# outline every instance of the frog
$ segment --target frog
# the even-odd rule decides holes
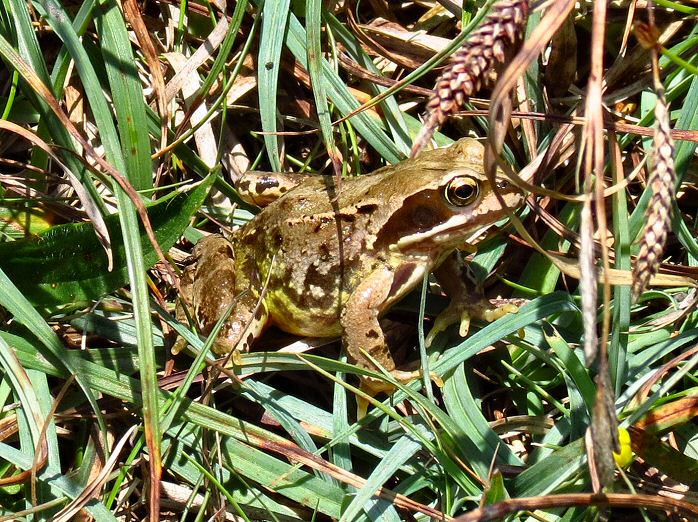
[[[437,318],[427,338],[427,344],[452,323],[461,323],[460,334],[466,335],[470,317],[493,320],[516,309],[512,306],[493,308],[485,298],[474,298],[458,253],[479,230],[501,220],[524,203],[524,194],[499,170],[492,182],[484,173],[484,146],[474,138],[464,138],[449,147],[427,150],[417,157],[379,169],[371,174],[337,179],[331,176],[250,172],[237,181],[237,190],[247,202],[264,207],[254,218],[225,237],[213,234],[202,239],[194,247],[192,264],[185,270],[181,284],[183,301],[193,312],[201,333],[207,334],[234,303],[212,349],[219,354],[247,352],[269,324],[291,334],[316,338],[342,338],[349,362],[380,376],[383,369],[400,382],[407,382],[419,376],[419,370],[399,370],[385,341],[381,319],[390,308],[422,282],[426,274],[433,273],[452,302]],[[395,389],[388,379],[360,374],[360,386],[370,397]]]

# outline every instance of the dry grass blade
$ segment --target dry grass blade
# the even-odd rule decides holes
[[[127,195],[133,204],[142,222],[148,238],[154,249],[157,253],[158,257],[175,281],[179,280],[163,252],[156,238],[143,202],[141,198],[129,181],[97,152],[72,122],[63,109],[60,103],[27,62],[14,50],[9,48],[6,55],[10,56],[17,71],[31,87],[44,101],[68,131],[89,156],[93,158],[96,164],[116,182]]]
[[[661,380],[665,378],[669,372],[694,355],[698,352],[698,346],[694,346],[693,348],[681,353],[669,361],[656,371],[644,384],[633,399],[632,405],[640,405],[648,398],[651,393],[654,386]]]
[[[554,3],[548,8],[544,17],[522,45],[521,49],[502,73],[492,93],[488,119],[490,123],[490,130],[485,158],[485,167],[489,177],[493,176],[495,166],[495,160],[500,154],[503,146],[505,133],[511,115],[512,103],[509,94],[515,86],[517,81],[521,77],[532,62],[538,59],[542,50],[558,29],[560,25],[564,23],[575,4],[574,0],[562,0]]]
[[[107,480],[111,472],[118,463],[120,454],[124,446],[129,440],[132,434],[139,426],[133,424],[126,432],[112,450],[111,456],[104,467],[96,478],[90,483],[85,488],[80,495],[73,499],[71,503],[64,507],[60,512],[56,514],[53,520],[59,522],[73,520],[79,510],[83,508],[91,499],[97,496]]]
[[[197,152],[208,168],[215,168],[218,152],[216,138],[210,121],[205,121],[208,110],[206,102],[196,99],[196,95],[201,86],[199,76],[192,73],[188,66],[192,62],[178,52],[165,53],[165,58],[171,65],[178,76],[183,70],[187,73],[181,76],[182,81],[177,83],[185,99],[185,105],[189,114],[189,125],[194,129],[194,138]],[[181,130],[185,125],[180,125]]]
[[[698,88],[695,10],[682,3],[658,4],[644,34],[625,36],[644,3],[629,3],[513,0],[410,2],[366,1],[358,11],[345,2],[241,1],[181,5],[163,0],[107,2],[92,10],[59,0],[5,0],[0,8],[0,52],[9,66],[0,73],[0,184],[6,193],[0,205],[0,277],[0,351],[24,383],[3,396],[0,435],[7,469],[1,475],[0,521],[42,516],[65,520],[169,519],[284,520],[424,519],[444,521],[583,516],[698,520],[696,441],[687,438],[698,417],[698,401],[690,377],[698,366],[698,269],[692,261],[698,180],[692,164],[698,144]],[[671,117],[677,185],[662,264],[647,283],[652,306],[632,306],[633,269],[651,198],[656,87],[652,81],[652,50],[657,49]],[[251,321],[264,304],[277,331],[265,332],[247,354],[233,349],[202,366],[217,333],[203,341],[200,326],[177,305],[217,293],[227,310],[252,292]],[[343,358],[341,337],[372,338],[365,324],[341,322],[348,309],[371,315],[379,308],[392,322],[378,325],[387,342],[368,353],[397,374],[421,367],[427,380],[402,383],[357,420],[357,381],[367,370]],[[439,259],[455,225],[485,224],[498,206],[480,197],[495,192],[501,178],[485,179],[497,168],[527,197],[528,207],[461,242],[464,263],[440,268],[441,280],[393,306],[426,257]],[[520,309],[491,323],[476,321],[465,339],[455,327],[434,337],[434,319],[452,297],[459,301],[463,277],[494,309],[513,303]],[[467,134],[487,145],[456,173],[474,177],[477,197],[462,205],[450,196],[463,179],[437,191],[424,169],[454,171],[447,145]],[[169,260],[187,271],[185,290],[164,271],[126,197],[110,176],[127,176],[150,218]],[[437,129],[423,147],[442,146],[444,161],[408,167],[410,183],[397,182],[395,173],[423,124],[434,93]],[[114,244],[114,274],[110,274],[68,170],[106,221]],[[189,254],[200,239],[222,232],[231,242],[202,269]],[[284,209],[254,210],[272,186],[288,190],[280,205],[303,214],[304,232]],[[332,179],[332,142],[346,172],[339,195],[320,181]],[[294,194],[291,175],[325,175]],[[311,337],[296,341],[283,331],[301,323]],[[434,82],[451,63],[450,77],[435,95]],[[263,183],[246,183],[251,170],[268,173]],[[341,336],[334,342],[321,336],[327,323]],[[613,460],[615,434],[622,435],[621,454]],[[285,143],[276,153],[267,147],[279,137]],[[584,362],[583,341],[590,347],[591,366]],[[128,429],[145,425],[139,441]]]
[[[594,180],[601,187],[605,165],[604,151],[602,88],[603,66],[603,41],[605,34],[605,6],[603,2],[595,4],[592,33],[591,68],[584,111],[585,125],[583,134],[584,150],[584,191],[589,199],[586,203],[580,228],[580,264],[581,268],[580,289],[584,326],[584,350],[586,363],[589,367],[599,356],[603,361],[604,355],[596,353],[599,346],[596,328],[596,320],[598,289],[598,282],[593,253],[593,225],[591,217],[591,202],[594,196]],[[604,211],[601,204],[596,203],[595,208]],[[598,192],[595,197],[604,197]]]
[[[582,311],[585,337],[584,344],[585,358],[588,366],[592,365],[597,355],[598,338],[596,328],[596,306],[598,294],[598,278],[594,256],[593,221],[590,198],[587,198],[584,202],[581,214],[580,225],[580,248],[579,252],[580,282],[580,293],[582,297]]]
[[[125,0],[123,4],[124,14],[131,25],[137,38],[145,57],[153,81],[153,85],[157,107],[163,122],[168,121],[169,106],[165,97],[165,83],[156,48],[151,39],[149,33],[138,6],[135,0]],[[163,141],[167,133],[163,131]]]
[[[524,510],[537,510],[549,507],[582,506],[615,507],[632,508],[641,507],[694,517],[698,516],[698,507],[689,502],[671,498],[639,494],[612,493],[606,494],[583,494],[574,494],[549,495],[537,497],[512,499],[489,505],[472,511],[466,515],[457,518],[454,522],[481,522],[500,519],[511,513]]]
[[[639,250],[633,270],[633,280],[632,293],[634,301],[638,298],[658,271],[669,231],[671,227],[672,207],[675,197],[676,175],[674,165],[674,146],[670,126],[670,116],[665,96],[663,85],[659,76],[659,68],[656,48],[652,47],[652,63],[655,89],[657,96],[655,111],[656,128],[654,134],[652,153],[652,169],[650,174],[649,183],[652,194],[648,207],[648,211],[644,229],[640,242]],[[637,28],[638,37],[642,43],[653,45],[650,41],[656,41],[654,32],[647,29],[644,25]]]
[[[208,60],[212,59],[213,52],[218,49],[224,40],[230,25],[226,17],[221,17],[217,22],[216,26],[209,34],[205,40],[188,59],[186,64],[180,69],[174,72],[176,73],[168,83],[165,88],[164,95],[165,103],[170,103],[182,87],[186,82],[188,77],[194,74],[198,67],[199,67]]]
[[[427,112],[424,125],[414,143],[411,155],[416,156],[427,144],[438,127],[443,124],[447,117],[453,114],[474,94],[482,88],[492,85],[505,64],[515,55],[521,45],[529,11],[529,4],[527,0],[503,0],[495,5],[492,12],[473,33],[461,49],[451,58],[451,62],[436,83],[433,94],[427,104]]]
[[[591,214],[591,202],[593,201],[598,226],[601,231],[606,230],[606,218],[603,193],[603,182],[605,166],[602,93],[604,54],[604,42],[607,19],[606,2],[596,2],[593,9],[591,51],[591,66],[584,112],[586,120],[584,135],[585,150],[584,159],[584,189],[589,199],[585,202],[580,230],[581,245],[579,254],[581,271],[580,286],[584,331],[584,352],[588,367],[598,360],[597,390],[591,425],[587,433],[587,445],[588,465],[594,492],[599,494],[612,483],[615,465],[611,450],[618,448],[617,423],[614,408],[614,390],[610,381],[608,358],[610,283],[607,277],[610,266],[608,249],[604,241],[600,244],[604,271],[603,300],[603,328],[600,340],[597,331],[598,295],[598,280],[593,249],[593,220]]]

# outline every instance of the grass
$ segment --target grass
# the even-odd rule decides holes
[[[547,152],[549,161],[530,178],[539,206],[520,211],[521,228],[506,225],[480,245],[469,266],[488,293],[526,298],[519,312],[489,324],[474,324],[467,339],[444,333],[421,358],[444,386],[414,382],[374,405],[363,420],[355,419],[355,368],[345,362],[336,343],[301,355],[276,349],[290,342],[282,335],[265,336],[252,353],[242,354],[225,381],[207,366],[210,345],[175,319],[176,281],[147,234],[151,229],[171,264],[181,267],[198,237],[249,220],[256,210],[241,203],[233,187],[237,176],[249,168],[359,174],[405,158],[419,130],[426,89],[433,87],[440,65],[492,6],[471,6],[457,16],[435,3],[387,3],[377,0],[343,7],[318,1],[234,2],[225,16],[211,4],[191,3],[85,1],[79,6],[57,0],[4,0],[0,7],[0,110],[0,224],[0,304],[4,309],[0,339],[0,520],[72,520],[82,509],[98,520],[204,520],[221,510],[241,520],[422,520],[505,515],[512,520],[594,520],[610,509],[614,520],[689,520],[698,513],[695,485],[698,476],[697,371],[695,149],[698,141],[697,10],[691,6],[657,1],[656,18],[665,51],[659,61],[675,134],[675,172],[680,181],[663,268],[651,287],[633,304],[628,278],[651,197],[647,182],[655,103],[649,54],[631,34],[623,44],[629,9],[609,5],[601,44],[590,35],[597,12],[576,10],[518,81],[516,111],[505,136],[503,155],[517,173]],[[605,197],[594,210],[593,248],[607,245],[612,285],[605,305],[602,286],[590,317],[584,317],[578,281],[583,179],[581,132],[591,61],[589,49],[602,51],[604,140],[592,145],[603,152]],[[585,434],[604,465],[614,427],[601,422],[616,417],[629,434],[634,456],[605,481],[607,496],[594,498]],[[487,101],[474,99],[434,137],[441,146],[465,135],[488,136]],[[598,380],[598,367],[584,364],[585,318],[599,333],[608,355],[610,381]],[[422,307],[429,318],[444,305],[437,294],[424,299],[417,290],[392,317],[414,327]],[[404,343],[410,361],[420,357],[419,335],[413,331]],[[193,347],[186,354],[169,352],[178,333]],[[532,12],[526,34],[533,35],[544,13]]]

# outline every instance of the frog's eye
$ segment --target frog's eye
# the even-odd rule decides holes
[[[461,176],[453,179],[446,186],[444,195],[448,203],[457,206],[465,206],[473,203],[478,196],[480,187],[478,181],[473,178],[465,176]]]

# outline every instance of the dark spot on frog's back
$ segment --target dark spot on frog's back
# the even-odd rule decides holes
[[[365,203],[358,206],[357,205],[356,212],[359,214],[367,214],[375,212],[378,208],[378,204],[374,203]]]
[[[378,331],[374,329],[371,329],[366,332],[366,337],[370,339],[378,339],[379,337],[379,333]]]
[[[318,248],[318,260],[321,262],[328,262],[332,257],[332,252],[329,246],[326,241],[322,241]]]
[[[255,186],[255,190],[258,192],[264,192],[264,191],[277,188],[279,186],[279,182],[276,178],[269,176],[264,176],[259,178]]]
[[[307,266],[303,284],[307,287],[311,286],[322,287],[327,284],[329,275],[333,267],[325,268],[324,266],[322,272],[319,267],[324,264],[318,261],[316,261]],[[336,277],[333,273],[332,277]],[[326,269],[326,273],[322,273],[325,271]]]
[[[334,221],[332,217],[328,216],[321,216],[319,219],[315,219],[316,222],[312,232],[318,233],[324,226]],[[304,216],[305,220],[310,223],[314,220],[312,216]]]
[[[335,264],[328,266],[321,262],[309,264],[303,282],[305,290],[302,295],[302,300],[306,305],[314,308],[327,309],[331,307],[334,303],[336,298],[336,289],[338,288],[341,273],[339,265]],[[322,293],[309,291],[311,287],[326,289]],[[319,265],[323,265],[321,269]]]
[[[394,274],[393,279],[389,293],[389,295],[395,295],[407,283],[417,267],[416,263],[404,263],[397,267]]]

